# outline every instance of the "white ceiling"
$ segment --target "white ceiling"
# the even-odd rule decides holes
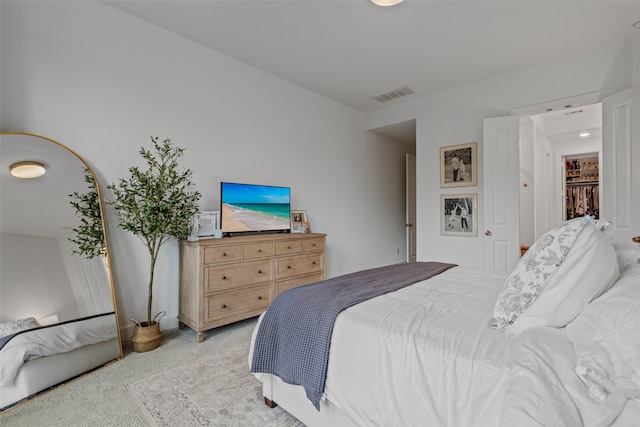
[[[377,7],[368,0],[299,0],[295,1],[261,0],[254,1],[180,0],[103,0],[104,3],[291,82],[362,111],[368,112],[466,84],[624,39],[640,39],[640,31],[631,26],[640,19],[640,1],[433,1],[407,0],[394,7]],[[382,103],[371,98],[405,85],[409,86],[417,93]],[[391,134],[415,129],[415,122],[388,129]]]
[[[550,140],[552,144],[560,144],[574,143],[586,140],[588,138],[602,142],[602,103],[595,104],[544,113],[532,117],[539,117],[543,124],[545,136]],[[580,137],[579,134],[583,132],[589,132],[589,137]]]

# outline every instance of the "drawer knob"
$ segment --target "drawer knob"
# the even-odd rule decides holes
[[[261,274],[262,272],[262,270],[258,270],[258,274]]]
[[[226,276],[222,276],[222,280],[226,280]]]
[[[316,261],[313,261],[312,264],[315,265],[316,263]]]
[[[286,268],[291,269],[292,267],[290,265]]]
[[[257,299],[260,300],[262,299],[262,296],[258,296]]]
[[[226,252],[223,252],[223,256],[227,256]]]
[[[226,304],[222,304],[221,307],[222,309],[223,307],[223,309],[227,307]]]
[[[260,253],[263,251],[260,249],[258,249],[258,252]]]
[[[291,249],[291,246],[288,246],[288,249]]]

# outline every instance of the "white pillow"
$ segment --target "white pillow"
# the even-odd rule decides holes
[[[626,269],[636,265],[640,263],[640,249],[621,249],[616,251],[619,268],[621,272],[625,271]]]
[[[577,237],[573,245],[555,274],[548,282],[542,291],[528,309],[515,319],[513,323],[505,327],[505,332],[515,334],[536,326],[564,327],[578,315],[588,303],[608,290],[619,277],[619,269],[616,254],[612,246],[592,224],[587,223]]]
[[[632,398],[640,398],[640,264],[626,270],[608,292],[587,305],[577,318],[566,327],[566,332],[576,350],[577,361],[576,372],[588,388],[590,396],[596,400],[605,399],[608,393],[618,396]]]
[[[40,326],[40,325],[33,316],[28,318],[20,319],[0,324],[0,338],[25,330],[32,329]]]
[[[543,289],[559,269],[581,231],[589,222],[589,218],[577,218],[551,230],[538,238],[521,259],[504,284],[494,307],[493,316],[497,323],[496,328],[500,330],[512,323],[519,316],[528,309],[531,304],[536,300]]]

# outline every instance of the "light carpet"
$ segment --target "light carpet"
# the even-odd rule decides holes
[[[156,426],[188,427],[195,426],[244,427],[248,425],[265,426],[304,426],[299,421],[278,407],[270,409],[263,402],[261,385],[248,369],[248,343],[243,343],[214,355],[147,378],[128,385],[130,391],[146,414],[150,422]]]
[[[76,426],[107,427],[115,426],[146,427],[150,425],[191,426],[203,425],[257,427],[276,427],[302,426],[280,408],[269,409],[264,403],[260,391],[261,383],[250,374],[247,360],[250,337],[258,319],[254,318],[228,325],[205,332],[205,341],[197,344],[195,332],[188,328],[163,331],[163,342],[159,348],[145,353],[132,353],[130,345],[125,345],[125,358],[54,389],[0,414],[0,426],[23,427],[49,426],[62,427]],[[130,389],[143,389],[144,383],[163,392],[155,398],[147,398],[145,390],[135,398]],[[176,391],[155,381],[165,376],[175,379],[165,384],[181,383],[182,387]],[[202,403],[196,396],[208,396],[210,401]],[[198,373],[209,380],[202,382]]]

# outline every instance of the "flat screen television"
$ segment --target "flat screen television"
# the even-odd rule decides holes
[[[233,233],[272,232],[290,232],[290,188],[274,186],[221,182],[221,228],[223,233],[229,235]]]

